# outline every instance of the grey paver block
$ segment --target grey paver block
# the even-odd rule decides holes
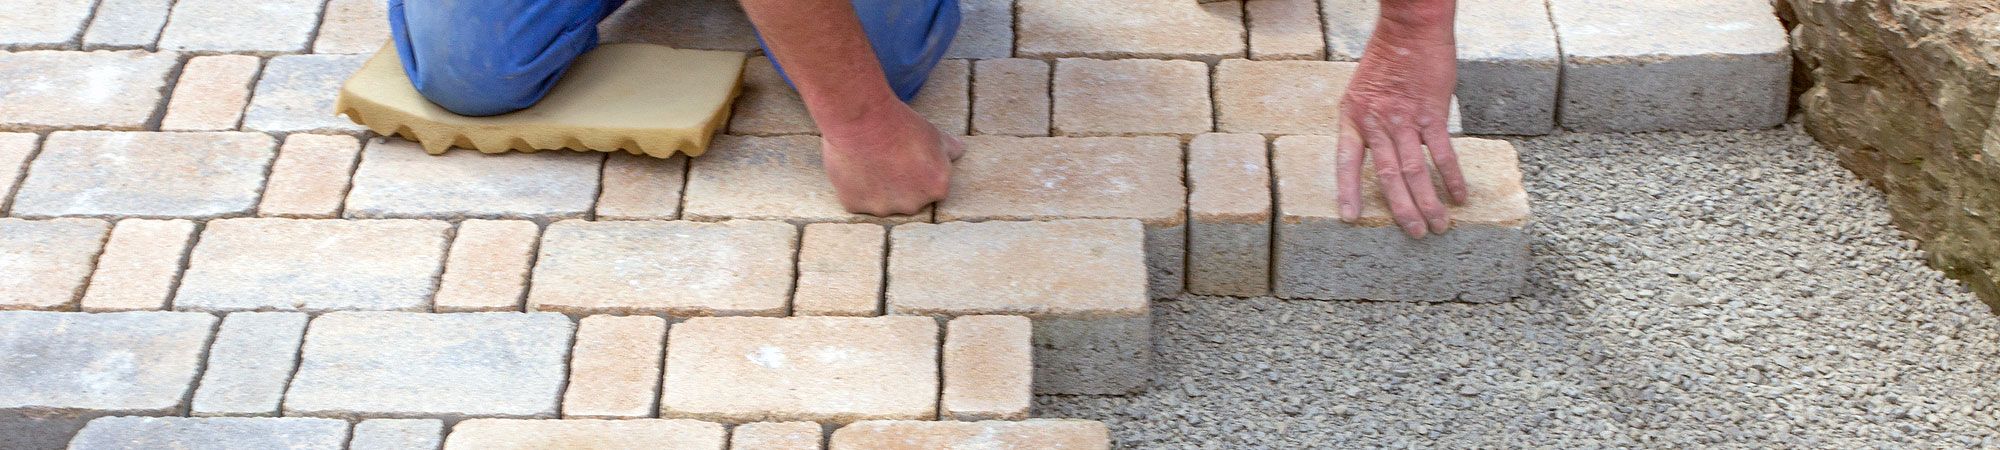
[[[442,420],[432,419],[371,419],[361,421],[354,426],[348,450],[438,450],[443,443],[445,428]]]
[[[730,447],[736,449],[783,450],[823,450],[824,436],[821,425],[813,422],[759,422],[739,425],[732,429]]]
[[[77,313],[12,311],[0,312],[0,448],[59,448],[88,420],[107,415],[173,415],[185,412],[187,398],[201,369],[201,357],[217,318],[209,314],[161,312]]]
[[[7,218],[0,220],[0,310],[17,309],[67,309],[77,302],[111,227],[103,220],[87,219],[27,220]]]
[[[830,222],[869,222],[892,223],[928,220],[929,209],[914,215],[882,217],[847,212],[840,203],[822,165],[820,139],[815,135],[763,137],[735,136],[716,136],[712,143],[713,152],[692,160],[688,175],[684,217],[691,220],[710,221],[733,219],[773,220],[797,223]]]
[[[555,418],[565,378],[567,356],[575,325],[566,317],[551,313],[468,313],[446,314],[388,312],[336,312],[318,316],[309,327],[298,372],[285,395],[284,415],[349,418],[362,417],[459,419],[480,417]]]
[[[580,321],[570,365],[570,379],[564,394],[562,413],[564,418],[643,418],[652,416],[656,410],[667,324],[664,319],[652,316],[620,316],[598,315],[584,318]]]
[[[132,49],[153,47],[168,18],[173,0],[100,0],[82,41],[84,49]]]
[[[599,24],[600,39],[605,43],[638,42],[657,44],[677,48],[715,50],[751,51],[760,49],[754,28],[740,6],[739,2],[707,0],[650,0],[630,2]]]
[[[179,63],[177,54],[129,51],[67,52],[63,51],[0,52],[0,80],[7,80],[8,89],[0,92],[0,130],[31,130],[77,128],[136,130],[144,128],[164,96],[170,73]],[[11,5],[37,2],[6,2]]]
[[[1251,134],[1203,134],[1190,141],[1188,162],[1190,221],[1188,251],[1188,292],[1206,295],[1260,296],[1269,294],[1271,226],[1273,202],[1267,145],[1263,136]]]
[[[1465,132],[1478,134],[1546,134],[1553,131],[1560,57],[1554,29],[1544,0],[1492,0],[1457,2],[1458,98],[1461,104]],[[1379,13],[1377,0],[1324,0],[1322,6],[1326,22],[1328,58],[1337,61],[1359,61]]]
[[[665,159],[621,153],[613,153],[607,157],[602,175],[601,188],[595,208],[597,220],[671,220],[679,218],[689,158],[681,154]]]
[[[1763,0],[1706,0],[1663,2],[1630,2],[1611,0],[1550,0],[1549,7],[1562,48],[1563,60],[1560,118],[1563,127],[1583,131],[1618,132],[1677,130],[1768,128],[1784,123],[1788,105],[1792,62],[1787,35],[1770,2]]]
[[[824,315],[847,316],[873,316],[881,314],[881,297],[886,251],[886,232],[882,226],[871,224],[812,224],[805,227],[798,262],[799,276],[792,303],[792,314],[802,316]]]
[[[194,250],[174,302],[175,309],[201,311],[272,310],[324,311],[341,310],[427,310],[437,275],[441,272],[449,222],[418,220],[378,220],[364,221],[269,219],[220,219],[208,222]]]
[[[1111,2],[1059,0],[1017,0],[1017,56],[1042,59],[1061,57],[1190,59],[1211,62],[1226,58],[1241,58],[1245,52],[1242,6],[1235,2],[1202,4],[1185,0],[1131,0]]]
[[[552,224],[544,231],[528,300],[529,310],[558,311],[574,314],[666,314],[679,317],[719,315],[783,315],[793,283],[794,257],[798,236],[797,228],[781,222],[733,221],[714,223],[692,222],[590,222],[571,220]]]
[[[764,421],[807,421],[841,423],[871,419],[935,419],[939,394],[939,323],[927,317],[716,317],[690,319],[674,326],[668,339],[666,371],[662,385],[661,416],[741,423]]]
[[[348,191],[353,170],[358,161],[361,145],[355,137],[343,135],[292,134],[286,137],[268,177],[257,213],[264,217],[315,218],[334,218],[340,215],[342,205]]]
[[[83,31],[86,21],[91,15],[96,2],[92,0],[33,0],[29,1],[10,1],[0,5],[0,48],[18,49],[57,48],[75,44]]]
[[[555,151],[528,153],[489,154],[461,149],[438,155],[426,154],[416,143],[399,139],[371,139],[365,148],[346,202],[346,217],[357,218],[574,218],[588,214],[597,195],[604,154]]]
[[[159,47],[166,50],[235,53],[296,53],[305,51],[318,23],[324,0],[176,0],[169,20],[161,36]]]
[[[971,132],[984,135],[989,134],[1027,136],[1047,136],[1050,131],[1051,108],[1050,89],[1051,68],[1049,62],[1041,60],[1008,58],[980,60],[974,63],[975,76],[973,113]]]
[[[519,220],[468,220],[461,223],[455,236],[446,263],[445,271],[433,303],[436,312],[519,311],[529,282],[528,278],[541,228],[534,222]]]
[[[276,416],[287,384],[291,377],[308,319],[305,313],[269,312],[237,312],[225,317],[214,342],[210,345],[205,372],[194,396],[191,413],[196,416]]]
[[[271,58],[266,64],[255,88],[241,128],[245,130],[292,133],[304,132],[359,133],[366,129],[346,118],[335,114],[333,104],[342,83],[358,70],[369,54],[349,55],[282,55]]]
[[[444,446],[450,450],[534,450],[560,448],[599,449],[702,450],[720,450],[727,445],[727,432],[721,424],[683,419],[573,420],[537,420],[475,419],[462,422],[454,427]]]
[[[183,264],[196,230],[196,224],[184,219],[168,220],[126,219],[117,223],[98,261],[80,306],[86,311],[166,310],[168,300],[183,268]]]
[[[93,420],[78,433],[68,448],[74,450],[145,449],[203,450],[267,449],[311,450],[342,450],[349,438],[349,424],[340,420],[315,418],[196,418],[174,417],[107,417]]]
[[[909,421],[866,421],[843,427],[833,433],[831,450],[906,450],[974,448],[1000,450],[1055,449],[1102,450],[1111,448],[1109,429],[1102,423],[1084,420],[1036,419],[1023,421],[941,422]]]
[[[1033,401],[1032,392],[1033,370],[1032,323],[1028,318],[1017,316],[961,316],[949,322],[943,350],[943,386],[940,415],[942,419],[967,421],[986,420],[1020,420],[1028,418]]]
[[[23,217],[100,216],[205,218],[246,214],[255,208],[266,171],[276,153],[274,139],[259,133],[225,132],[176,133],[80,131],[52,133],[45,141],[15,199],[11,214]]]
[[[382,48],[390,38],[390,29],[387,17],[387,2],[372,0],[329,0],[326,5],[312,49],[313,53],[328,54],[371,54]]]
[[[248,101],[252,83],[263,63],[259,58],[245,55],[210,55],[191,58],[184,66],[160,126],[161,131],[194,131],[231,130],[236,128]]]
[[[1066,58],[1056,62],[1053,81],[1053,124],[1055,134],[1070,136],[1109,136],[1152,134],[1171,134],[1184,135],[1210,131],[1214,128],[1208,66],[1194,61],[1137,59],[1107,60],[1080,58]]]
[[[29,161],[37,151],[41,136],[30,133],[0,133],[0,211],[5,211],[15,193],[15,189],[23,176]]]
[[[946,54],[946,58],[1006,58],[1012,56],[1014,44],[1014,0],[959,0],[961,19],[958,33]]]

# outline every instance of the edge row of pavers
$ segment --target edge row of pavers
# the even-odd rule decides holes
[[[1037,419],[1018,421],[943,422],[870,420],[842,426],[827,434],[819,424],[796,422],[763,422],[726,427],[722,424],[688,419],[568,420],[474,419],[456,423],[447,435],[442,421],[417,419],[370,419],[351,426],[346,421],[315,418],[231,418],[107,417],[90,421],[67,446],[71,450],[153,449],[242,449],[255,448],[307,450],[535,450],[559,448],[699,450],[850,450],[923,450],[948,449],[1033,450],[1062,449],[1086,450],[1111,448],[1108,428],[1101,423],[1081,420]]]

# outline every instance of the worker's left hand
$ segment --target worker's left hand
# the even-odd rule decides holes
[[[1361,209],[1361,180],[1364,157],[1369,158],[1395,222],[1413,239],[1444,232],[1451,226],[1448,211],[1436,192],[1426,161],[1434,162],[1452,203],[1463,203],[1467,196],[1466,185],[1452,147],[1447,124],[1451,97],[1456,84],[1455,44],[1449,18],[1441,24],[1380,21],[1341,103],[1337,178],[1341,216],[1349,223],[1358,219]]]

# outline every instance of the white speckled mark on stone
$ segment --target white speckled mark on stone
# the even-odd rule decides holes
[[[349,423],[340,420],[311,418],[195,418],[173,417],[107,417],[91,421],[71,442],[69,448],[76,450],[141,449],[206,450],[245,449],[341,450],[348,441]]]
[[[284,398],[285,416],[428,418],[452,419],[481,417],[554,418],[566,375],[566,362],[575,325],[563,315],[550,313],[468,313],[446,314],[386,312],[336,312],[318,316],[310,325],[298,370]]]
[[[295,53],[304,51],[317,24],[325,0],[177,0],[158,46],[163,50],[242,53]]]
[[[287,383],[291,377],[308,319],[305,313],[251,312],[239,312],[226,315],[214,342],[210,345],[206,367],[200,385],[193,398],[191,413],[197,416],[276,416]]]
[[[89,219],[26,220],[0,217],[0,310],[15,309],[66,309],[76,302],[85,287],[85,280],[91,274],[95,260],[110,230],[110,224],[101,220]]]
[[[102,216],[174,218],[203,218],[246,214],[255,209],[267,169],[276,155],[274,139],[258,133],[228,132],[173,133],[80,131],[52,133],[45,141],[17,195],[11,213],[21,217]]]
[[[366,129],[334,113],[333,104],[342,83],[358,69],[369,55],[282,55],[271,58],[267,63],[255,89],[241,128],[247,130],[289,133],[304,132],[358,133]]]
[[[437,274],[442,270],[449,222],[418,220],[381,220],[359,221],[275,219],[225,219],[209,221],[195,248],[174,303],[175,309],[200,311],[273,310],[323,311],[340,310],[428,310]]]
[[[8,89],[0,92],[0,130],[32,130],[78,128],[133,130],[143,129],[164,96],[170,73],[179,63],[177,54],[130,51],[68,52],[46,51],[25,52],[0,52],[0,80],[6,80]]]
[[[59,448],[87,419],[107,415],[168,415],[181,413],[201,367],[201,355],[218,318],[209,314],[164,312],[84,313],[0,311],[0,448]]]
[[[377,139],[368,141],[346,202],[346,216],[352,218],[575,218],[588,213],[596,197],[604,154],[595,152],[550,151],[531,153],[488,154],[460,148],[441,155],[428,155],[415,143],[399,139]]]

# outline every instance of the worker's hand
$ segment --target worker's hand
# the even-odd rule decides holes
[[[1446,231],[1451,224],[1446,206],[1440,200],[1426,162],[1434,162],[1453,204],[1465,202],[1466,185],[1450,143],[1447,122],[1451,97],[1455,87],[1455,51],[1450,9],[1429,14],[1397,14],[1385,9],[1341,104],[1337,179],[1342,219],[1351,222],[1358,219],[1362,206],[1361,190],[1364,158],[1372,159],[1372,166],[1396,223],[1413,239]]]
[[[914,214],[931,204],[944,199],[949,191],[951,162],[963,153],[963,145],[957,139],[945,134],[901,102],[890,96],[888,101],[851,121],[840,123],[819,123],[823,140],[822,154],[825,169],[842,205],[850,212],[880,216]]]

